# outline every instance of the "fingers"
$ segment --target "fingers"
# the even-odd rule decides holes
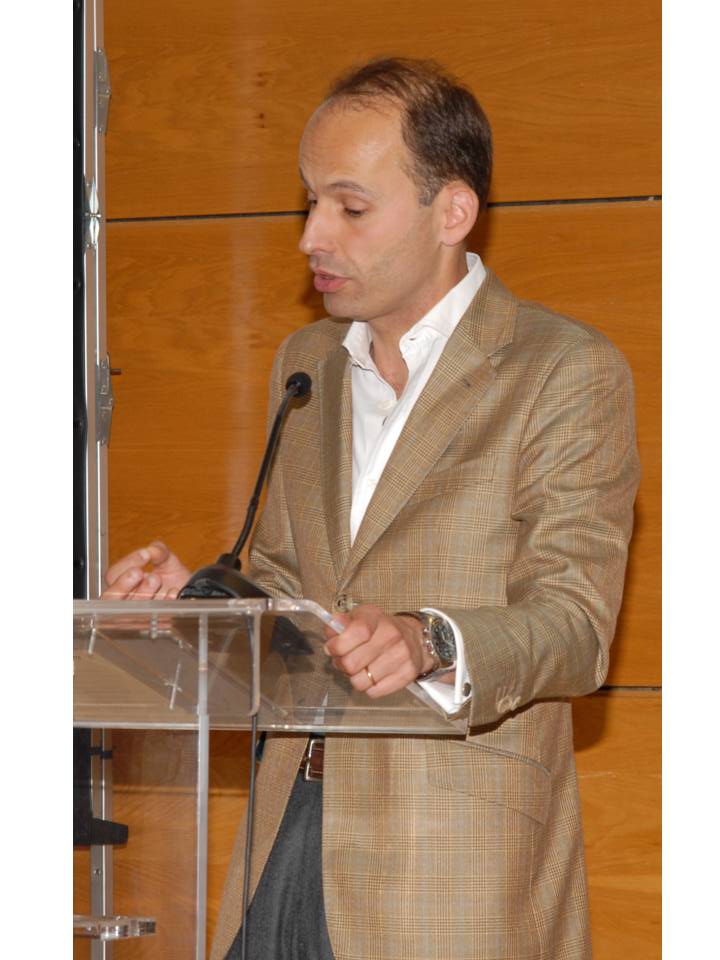
[[[123,561],[119,561],[115,566],[110,568],[106,575],[106,587],[102,594],[102,599],[126,599],[141,585],[144,578],[142,567],[136,566],[128,568],[123,565]]]
[[[116,577],[114,583],[103,591],[102,598],[107,600],[118,599],[144,600],[149,599],[174,599],[170,594],[177,596],[177,590],[169,590],[165,588],[161,577],[153,573],[145,573],[141,567],[133,567],[125,571]]]
[[[424,657],[420,625],[411,620],[386,615],[377,607],[364,606],[354,609],[345,630],[329,639],[325,647],[337,669],[347,674],[354,688],[374,698],[403,689],[421,673]]]
[[[109,568],[105,576],[106,587],[102,595],[103,599],[171,600],[177,598],[179,591],[188,578],[189,573],[178,559],[162,541],[155,540],[146,547],[140,548],[126,555]],[[147,565],[151,565],[151,570],[147,570]]]
[[[167,589],[164,585],[162,577],[155,573],[151,572],[144,574],[141,580],[128,596],[128,599],[145,600],[153,599],[158,600],[163,599],[167,593]]]
[[[402,689],[415,679],[417,675],[417,670],[404,643],[398,642],[386,649],[355,673],[349,676],[350,682],[354,688],[371,696],[382,696]]]
[[[371,664],[369,668],[375,682],[363,688],[369,698],[376,699],[400,691],[417,679],[418,673],[413,663],[409,660],[405,660],[398,668],[386,674],[375,675],[377,671],[385,668],[381,665]]]
[[[368,642],[376,632],[382,619],[388,619],[379,608],[368,606],[359,606],[348,616],[337,617],[340,621],[348,624],[342,634],[333,634],[325,646],[326,652],[331,656],[340,658],[345,656],[358,647]]]
[[[156,540],[148,544],[147,550],[150,555],[150,560],[154,566],[159,566],[171,559],[177,560],[166,545],[162,541]]]
[[[151,559],[152,554],[149,548],[143,547],[126,555],[119,560],[108,569],[105,576],[105,580],[108,587],[114,587],[119,579],[133,573],[132,579],[138,579],[136,575],[138,570],[142,573],[142,569]]]

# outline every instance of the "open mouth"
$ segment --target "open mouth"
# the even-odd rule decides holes
[[[347,282],[347,278],[337,276],[320,272],[314,274],[314,286],[319,292],[326,293],[331,293],[336,292],[342,288]]]

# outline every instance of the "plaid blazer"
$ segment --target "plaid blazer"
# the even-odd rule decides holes
[[[448,343],[402,431],[352,546],[349,537],[352,459],[350,363],[342,344],[349,322],[325,319],[291,335],[280,348],[272,374],[271,411],[277,406],[288,374],[303,368],[314,378],[311,398],[289,414],[251,554],[252,576],[271,592],[313,598],[331,610],[355,603],[373,603],[390,612],[432,606],[448,611],[462,630],[473,691],[466,739],[328,736],[325,754],[323,826],[323,877],[328,928],[336,960],[577,960],[590,956],[583,849],[569,698],[591,692],[603,682],[620,602],[639,470],[635,442],[632,381],[624,358],[600,332],[515,297],[490,273]],[[251,889],[255,888],[271,848],[304,748],[303,736],[270,736],[259,772]],[[243,824],[229,870],[212,955],[223,958],[241,922]]]

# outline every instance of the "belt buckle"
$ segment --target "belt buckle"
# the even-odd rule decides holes
[[[323,777],[322,771],[318,774],[314,773],[311,767],[311,762],[315,748],[319,745],[324,749],[324,744],[321,738],[311,738],[308,747],[307,752],[302,771],[303,778],[306,782],[311,781],[322,781]]]

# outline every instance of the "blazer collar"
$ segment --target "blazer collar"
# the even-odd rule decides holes
[[[322,488],[329,542],[340,590],[358,564],[390,525],[436,462],[494,379],[493,354],[512,340],[518,302],[489,269],[486,279],[450,338],[428,382],[410,414],[386,466],[352,545],[349,536],[352,489],[352,416],[351,369],[347,351],[340,345],[332,351],[318,369],[321,398]]]

